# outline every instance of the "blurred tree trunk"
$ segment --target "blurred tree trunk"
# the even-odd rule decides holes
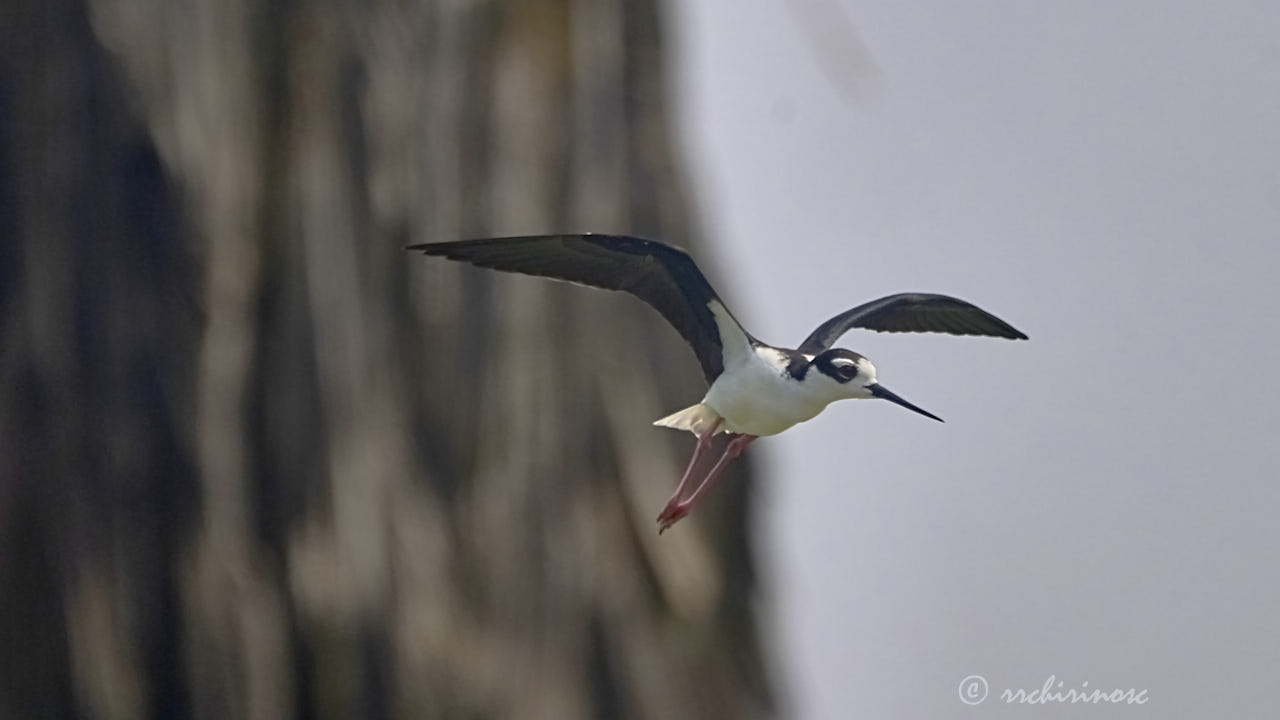
[[[658,0],[522,0],[337,3],[317,0],[8,0],[0,10],[0,641],[0,717],[177,718],[586,717],[736,718],[771,714],[771,696],[756,635],[745,476],[728,480],[699,516],[659,538],[653,522],[693,443],[647,422],[696,400],[703,390],[694,358],[658,316],[633,299],[531,279],[486,273],[404,253],[404,244],[484,235],[572,230],[623,231],[696,244],[670,136]]]

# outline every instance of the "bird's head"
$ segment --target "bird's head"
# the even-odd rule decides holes
[[[813,358],[812,365],[823,377],[835,383],[842,396],[848,398],[878,398],[887,400],[928,417],[942,422],[941,418],[905,400],[878,383],[874,365],[865,357],[855,352],[840,348],[833,348],[825,351]]]

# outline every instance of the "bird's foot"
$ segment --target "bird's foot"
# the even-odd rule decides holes
[[[659,535],[664,532],[689,514],[692,508],[692,504],[687,502],[672,502],[667,505],[659,515],[657,519],[659,527]]]

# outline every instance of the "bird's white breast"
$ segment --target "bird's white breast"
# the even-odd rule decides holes
[[[796,379],[787,372],[789,357],[776,349],[765,347],[753,347],[739,363],[725,369],[712,385],[702,401],[725,419],[725,427],[729,432],[762,436],[777,434],[798,423],[811,419],[837,398],[831,385],[812,368],[803,381]]]

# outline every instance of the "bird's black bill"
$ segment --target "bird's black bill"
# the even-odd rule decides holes
[[[941,418],[907,401],[891,391],[876,382],[875,384],[868,385],[866,389],[878,398],[887,400],[930,418],[940,422],[944,422]]]

